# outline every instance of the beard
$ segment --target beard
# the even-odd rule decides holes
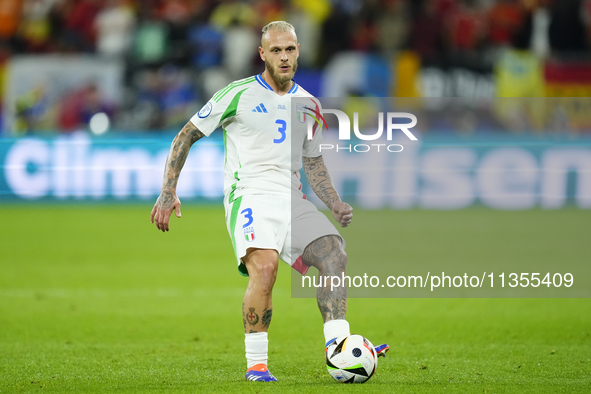
[[[288,75],[280,75],[277,68],[275,67],[269,62],[265,59],[265,64],[268,71],[270,75],[274,81],[277,85],[283,85],[290,81],[291,81],[297,70],[298,66],[297,59],[292,63],[292,72]]]

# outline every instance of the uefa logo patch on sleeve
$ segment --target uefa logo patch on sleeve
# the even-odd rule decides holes
[[[204,105],[198,113],[199,118],[205,118],[210,115],[210,114],[212,111],[213,105],[211,101]]]
[[[248,227],[244,228],[244,233],[246,241],[250,242],[254,241],[255,237],[254,227]]]

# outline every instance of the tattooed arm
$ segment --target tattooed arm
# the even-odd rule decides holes
[[[164,232],[169,230],[169,220],[173,210],[176,216],[180,218],[181,216],[180,208],[181,204],[176,194],[176,188],[180,173],[188,155],[191,146],[197,141],[204,136],[193,124],[189,121],[176,136],[173,141],[166,162],[161,193],[156,202],[151,213],[151,223],[156,223],[157,228]]]
[[[306,176],[310,185],[315,193],[327,206],[331,211],[336,221],[343,227],[347,227],[351,222],[353,209],[349,204],[342,202],[332,183],[331,177],[327,170],[322,156],[312,158],[310,157],[303,157],[303,165]]]

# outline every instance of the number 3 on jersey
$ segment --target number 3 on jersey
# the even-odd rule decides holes
[[[279,119],[274,122],[279,125],[278,130],[281,135],[281,137],[273,140],[274,143],[282,143],[286,138],[286,129],[287,125],[285,120]]]
[[[244,219],[248,220],[247,221],[243,226],[243,228],[245,228],[249,226],[253,223],[252,210],[251,208],[247,208],[240,212],[244,215]]]
[[[244,234],[246,241],[250,242],[254,241],[255,237],[254,227],[250,227],[254,220],[252,216],[253,213],[251,208],[247,208],[243,210],[242,209],[241,214],[243,214],[246,221],[247,222],[243,225],[244,233]]]

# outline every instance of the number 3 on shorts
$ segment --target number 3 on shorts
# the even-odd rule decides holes
[[[286,129],[287,125],[285,120],[279,119],[274,122],[279,125],[278,131],[281,133],[281,137],[272,141],[275,143],[282,143],[286,138]]]
[[[251,208],[247,208],[240,212],[244,215],[244,218],[248,220],[243,226],[243,228],[245,228],[251,225],[253,221],[252,213],[252,209]]]

